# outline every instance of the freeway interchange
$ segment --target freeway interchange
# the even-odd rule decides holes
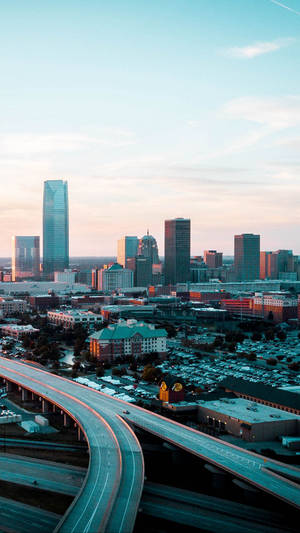
[[[76,422],[84,434],[88,444],[90,458],[88,470],[82,486],[66,513],[56,528],[55,532],[82,533],[90,533],[98,531],[110,533],[129,533],[133,529],[142,493],[144,481],[144,460],[140,444],[130,426],[134,425],[221,468],[296,507],[300,507],[299,485],[282,475],[282,464],[273,461],[262,457],[199,432],[156,414],[93,390],[72,381],[22,363],[0,357],[0,376],[24,389],[28,390],[61,409]],[[295,475],[294,468],[284,465],[285,474]],[[123,414],[126,409],[129,413]]]

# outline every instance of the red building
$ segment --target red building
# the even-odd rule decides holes
[[[252,297],[240,297],[242,298],[234,299],[223,299],[220,304],[221,309],[223,309],[227,310],[230,314],[235,315],[239,315],[240,317],[247,316],[252,316],[253,312],[252,311]]]
[[[272,320],[277,323],[285,322],[290,319],[294,319],[298,317],[298,301],[296,298],[292,298],[290,294],[261,294],[253,297],[253,316],[269,319],[272,317]]]
[[[204,303],[217,302],[230,297],[230,294],[225,292],[219,291],[190,291],[189,296],[190,296],[190,300]]]

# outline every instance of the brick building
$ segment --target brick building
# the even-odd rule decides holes
[[[285,322],[290,319],[294,319],[298,317],[298,301],[289,294],[282,294],[277,293],[273,294],[265,294],[255,295],[253,298],[253,316],[269,319],[271,315],[275,323]]]
[[[132,356],[136,358],[149,353],[156,352],[159,356],[164,357],[167,351],[166,343],[167,333],[165,329],[155,329],[154,325],[136,321],[132,319],[127,321],[120,319],[117,324],[112,324],[100,331],[96,332],[90,336],[90,354],[101,361],[108,361],[112,362],[116,357]]]

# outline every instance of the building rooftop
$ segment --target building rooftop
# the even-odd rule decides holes
[[[155,329],[153,325],[142,323],[144,322],[137,322],[133,320],[129,320],[126,322],[120,320],[118,324],[110,325],[100,331],[96,332],[90,336],[91,339],[100,340],[114,340],[118,339],[131,338],[137,334],[144,338],[163,337],[167,337],[167,333],[165,329]]]
[[[242,398],[236,398],[232,399],[228,398],[220,398],[219,400],[207,401],[200,401],[199,404],[200,408],[204,407],[213,411],[224,414],[240,421],[253,424],[258,423],[296,419],[300,420],[300,416],[290,413],[258,403],[249,401]]]
[[[299,396],[297,393],[279,389],[259,382],[251,382],[243,379],[232,377],[228,377],[220,383],[219,386],[234,391],[261,399],[273,403],[296,409],[299,409]]]

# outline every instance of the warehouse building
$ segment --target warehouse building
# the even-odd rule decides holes
[[[218,400],[200,402],[198,413],[198,417],[199,421],[220,430],[241,438],[247,441],[268,441],[273,440],[283,435],[290,436],[300,434],[300,416],[277,409],[241,398],[221,398]]]

